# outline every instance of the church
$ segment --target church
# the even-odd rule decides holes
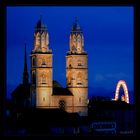
[[[66,54],[66,69],[64,69],[64,73],[66,70],[66,88],[63,88],[59,83],[59,82],[53,80],[53,52],[50,46],[49,45],[49,34],[47,26],[45,26],[40,18],[37,23],[35,27],[34,36],[34,48],[32,48],[30,56],[31,65],[30,68],[30,81],[31,79],[30,87],[30,91],[29,100],[31,107],[41,109],[62,109],[67,112],[72,113],[77,113],[82,116],[83,116],[87,115],[88,95],[88,56],[85,50],[84,49],[84,39],[82,30],[79,25],[77,18],[76,18],[74,23],[70,32],[68,53],[67,51]],[[28,78],[27,65],[25,62],[24,67],[23,80],[28,82]],[[26,56],[26,51],[25,54]]]

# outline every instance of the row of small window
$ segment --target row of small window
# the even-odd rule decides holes
[[[36,84],[36,77],[35,73],[33,73],[32,78],[32,84]],[[47,78],[42,76],[42,79],[41,84],[47,84],[46,79]]]
[[[77,85],[82,85],[82,83],[80,82],[78,82]],[[71,85],[71,83],[68,83],[68,85]]]
[[[80,63],[78,63],[78,66],[82,66],[82,64]],[[70,63],[69,68],[72,68],[72,65]]]
[[[36,66],[36,61],[34,57],[32,60],[32,66]],[[45,59],[42,59],[42,64],[40,65],[46,65]]]

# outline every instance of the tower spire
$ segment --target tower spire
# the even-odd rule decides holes
[[[40,13],[40,20],[42,23],[42,15]]]
[[[76,15],[75,19],[75,23],[78,23],[78,17]]]
[[[24,66],[23,79],[23,84],[28,84],[29,83],[28,80],[28,76],[27,65],[26,52],[26,44],[25,42],[25,46],[24,59]]]
[[[81,31],[80,25],[79,25],[78,21],[78,17],[76,15],[74,23],[72,27],[72,31],[76,31],[77,32]]]

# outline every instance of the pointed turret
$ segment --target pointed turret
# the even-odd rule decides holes
[[[41,16],[37,23],[35,27],[34,38],[34,49],[31,51],[34,53],[39,53],[37,52],[44,53],[51,53],[51,49],[49,49],[49,36],[47,26],[44,24],[43,24]]]
[[[76,112],[80,114],[81,115],[86,116],[87,114],[88,88],[88,56],[86,52],[84,50],[84,39],[82,31],[78,22],[78,21],[77,17],[76,17],[70,33],[70,39],[69,43],[70,43],[69,47],[70,47],[66,57],[66,81],[68,90],[73,94],[73,112]]]
[[[43,24],[41,15],[40,18],[37,23],[35,27],[35,33],[39,32],[40,33],[47,32],[47,26],[44,24]]]
[[[75,21],[72,27],[72,33],[73,31],[76,32],[81,32],[82,31],[78,22],[78,17],[75,17]]]
[[[25,47],[24,58],[24,66],[23,79],[23,84],[28,84],[29,83],[28,78],[27,64],[26,55],[26,45],[25,43]]]
[[[70,33],[70,52],[67,52],[71,54],[71,53],[76,54],[86,53],[84,51],[84,40],[83,33],[80,26],[78,22],[78,18],[76,16],[75,19],[74,23],[72,27],[72,29]]]

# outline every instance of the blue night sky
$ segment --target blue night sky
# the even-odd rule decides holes
[[[33,33],[34,35],[34,28],[41,15],[43,22],[47,25],[49,33],[50,41],[50,47],[53,52],[53,79],[58,81],[64,88],[66,85],[66,76],[65,78],[66,70],[66,64],[65,59],[66,53],[69,49],[69,37],[72,25],[74,21],[76,16],[83,31],[84,39],[84,47],[88,54],[88,60],[89,98],[93,95],[108,96],[114,98],[115,89],[118,81],[122,79],[126,81],[130,95],[129,93],[131,103],[133,102],[134,78],[133,71],[134,73],[134,48],[133,43],[134,39],[133,36],[134,28],[133,30],[134,14],[133,7],[129,6],[88,6],[80,7],[67,6],[59,7],[61,6],[32,7],[26,7],[23,6],[19,7],[7,7],[7,63],[7,94],[10,98],[10,93],[22,82],[22,78],[24,63],[24,44],[26,43],[28,67],[28,71],[30,74],[30,53],[34,46]]]

